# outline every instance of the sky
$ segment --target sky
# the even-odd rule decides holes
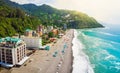
[[[120,0],[10,0],[21,4],[32,3],[38,5],[47,4],[59,9],[63,9],[76,10],[87,14],[92,17],[94,17],[97,21],[101,22],[106,23],[117,25],[120,25]]]

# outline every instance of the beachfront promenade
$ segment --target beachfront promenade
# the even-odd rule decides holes
[[[20,67],[16,68],[18,67],[15,67],[11,69],[10,70],[11,73],[71,73],[72,71],[72,59],[73,61],[72,57],[73,59],[72,54],[72,43],[73,35],[73,31],[72,29],[67,31],[66,30],[66,35],[64,35],[61,39],[57,39],[59,40],[54,44],[51,44],[51,49],[49,51],[41,50],[37,50],[34,54],[30,56],[30,58],[25,64]],[[54,54],[56,52],[58,53],[56,53],[54,57]]]

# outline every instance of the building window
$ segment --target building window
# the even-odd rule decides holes
[[[1,61],[4,63],[5,63],[5,60]]]
[[[13,64],[13,62],[11,61],[7,61],[8,64]]]

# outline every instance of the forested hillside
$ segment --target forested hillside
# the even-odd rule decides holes
[[[89,28],[102,27],[102,25],[97,22],[94,18],[90,17],[84,13],[75,11],[65,10],[60,10],[52,7],[48,5],[44,4],[40,6],[36,6],[32,4],[25,4],[27,5],[22,5],[23,10],[24,10],[29,13],[33,15],[39,17],[42,23],[42,24],[47,25],[52,25],[60,27],[63,27],[64,24],[67,24],[68,28],[79,28],[77,29],[82,28]]]
[[[10,36],[14,35],[16,33],[20,33],[20,34],[24,32],[26,28],[31,28],[35,29],[37,26],[38,25],[40,24],[40,20],[37,18],[29,15],[19,8],[11,7],[6,4],[2,1],[0,1],[0,35],[1,37]]]
[[[63,25],[66,24],[68,28],[88,28],[103,27],[102,25],[97,22],[94,18],[90,17],[87,15],[81,12],[66,10],[60,10],[44,4],[40,6],[37,6],[33,4],[28,4],[20,5],[14,2],[12,2],[9,0],[0,0],[0,37],[9,36],[11,36],[15,34],[16,33],[18,33],[22,34],[26,28],[30,28],[34,29],[39,25],[41,24],[45,26],[53,25],[55,27],[63,28]]]

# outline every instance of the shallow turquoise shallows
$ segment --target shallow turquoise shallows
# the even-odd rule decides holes
[[[82,50],[85,54],[87,57],[94,72],[95,73],[120,73],[120,29],[108,28],[97,28],[93,29],[78,29],[77,32],[77,37],[81,44],[83,45]],[[86,73],[91,73],[88,71],[86,71]],[[84,71],[83,73],[85,73]],[[81,49],[80,50],[81,52]]]

